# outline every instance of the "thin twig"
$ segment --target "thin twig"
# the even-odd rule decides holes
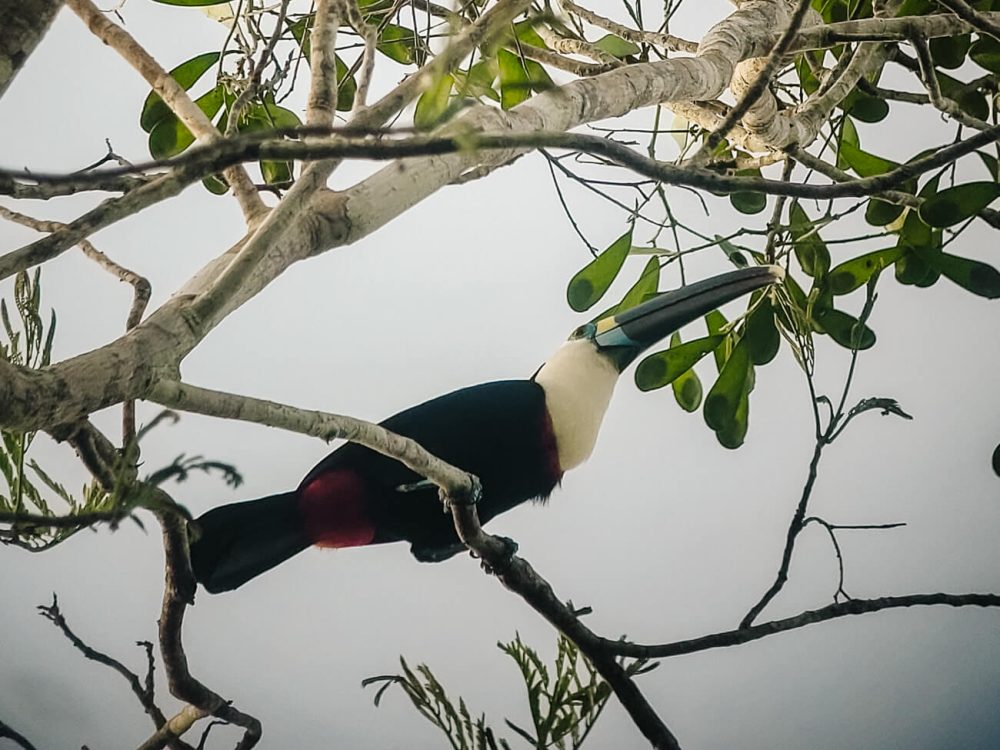
[[[858,615],[899,608],[942,605],[956,607],[1000,607],[1000,595],[973,593],[964,594],[928,593],[865,599],[855,599],[804,612],[795,616],[738,629],[716,633],[692,639],[657,645],[643,645],[620,641],[604,640],[603,647],[617,655],[638,658],[662,658],[705,651],[716,648],[738,645],[809,625],[853,615]]]

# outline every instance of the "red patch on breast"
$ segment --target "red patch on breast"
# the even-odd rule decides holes
[[[299,491],[299,509],[304,522],[305,532],[312,545],[335,548],[361,546],[370,543],[375,535],[375,526],[366,513],[366,498],[367,486],[363,478],[351,471],[342,470],[319,475]]]
[[[543,409],[540,428],[542,450],[545,456],[546,468],[552,481],[558,484],[564,473],[559,461],[558,446],[551,417],[547,409]]]

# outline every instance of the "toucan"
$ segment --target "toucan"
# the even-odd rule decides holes
[[[640,353],[687,323],[725,303],[779,280],[783,272],[772,265],[736,270],[659,294],[623,312],[580,326],[529,379],[491,382],[454,391],[400,412],[380,423],[388,430],[413,439],[437,457],[478,477],[483,491],[476,510],[482,523],[528,500],[546,500],[566,472],[589,458],[618,376]],[[436,488],[396,460],[357,444],[347,443],[335,450],[313,468],[294,491],[216,507],[190,523],[190,557],[195,577],[211,594],[235,589],[308,547],[338,548],[406,541],[417,561],[441,562],[466,549],[457,536],[450,514],[443,513]]]

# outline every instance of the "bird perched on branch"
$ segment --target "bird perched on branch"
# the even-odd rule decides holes
[[[619,374],[643,351],[687,323],[725,303],[779,280],[782,274],[777,267],[765,266],[738,270],[659,294],[628,310],[578,328],[530,379],[492,382],[458,390],[402,411],[381,423],[386,429],[413,439],[435,456],[480,478],[483,494],[477,508],[482,523],[526,501],[546,499],[565,473],[589,458]],[[436,488],[396,460],[350,442],[337,449],[316,465],[293,491],[214,508],[191,523],[191,560],[196,579],[212,594],[234,589],[310,546],[341,548],[407,540],[417,561],[442,561],[463,550],[449,514],[443,513]]]

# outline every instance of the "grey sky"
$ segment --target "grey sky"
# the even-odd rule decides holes
[[[566,282],[587,257],[562,214],[541,158],[528,157],[482,181],[443,190],[370,238],[295,267],[221,325],[185,363],[184,378],[193,383],[373,419],[458,387],[486,380],[528,376],[579,322],[563,301]],[[747,445],[734,453],[720,447],[700,416],[681,413],[668,392],[642,394],[623,376],[591,462],[569,474],[546,507],[524,506],[493,522],[490,530],[516,538],[522,553],[565,599],[595,608],[587,623],[602,634],[660,643],[734,627],[771,581],[812,449],[810,405],[803,377],[786,350],[757,374]],[[523,721],[526,713],[515,666],[493,646],[517,633],[548,655],[556,634],[465,555],[440,565],[418,565],[402,544],[337,552],[309,551],[234,593],[213,597],[201,592],[184,631],[194,674],[264,722],[264,747],[440,747],[443,739],[395,692],[376,710],[360,679],[395,670],[397,656],[429,664],[448,688],[501,730],[504,716]],[[838,523],[908,522],[903,530],[843,533],[847,589],[853,596],[1000,590],[1000,482],[988,465],[1000,435],[996,306],[942,281],[928,291],[899,286],[887,274],[871,324],[880,340],[860,361],[852,396],[895,396],[915,421],[866,415],[826,454],[813,501],[814,512]],[[640,683],[685,748],[909,748],[994,748],[1000,745],[1000,621],[996,612],[934,608],[882,613],[816,626],[740,647],[668,660]],[[160,543],[150,518],[145,533],[127,523],[119,532],[83,533],[43,556],[0,548],[0,716],[42,747],[129,748],[149,734],[149,723],[119,675],[84,660],[34,610],[56,591],[69,622],[88,643],[142,669],[137,639],[154,639],[162,582]],[[139,161],[147,151],[136,120],[147,86],[66,12],[0,104],[0,164],[72,170],[103,155],[106,137],[120,154]],[[195,514],[222,503],[290,489],[329,448],[316,440],[256,426],[185,416],[177,426],[158,428],[144,445],[145,467],[156,468],[183,452],[236,463],[247,481],[237,492],[200,476],[171,490]],[[209,198],[200,187],[95,236],[96,246],[153,280],[155,305],[241,232],[240,216],[232,199]],[[57,359],[105,343],[123,327],[129,291],[73,250],[43,270],[44,300],[60,312]],[[124,8],[128,29],[168,66],[218,44],[218,29],[198,14],[133,0]],[[836,587],[836,562],[826,537],[814,528],[800,540],[788,588],[763,615],[768,619],[826,605]],[[906,108],[891,120],[861,129],[862,143],[883,156],[907,159],[919,146]],[[608,244],[625,229],[621,213],[571,190],[591,239]],[[590,747],[644,747],[642,737],[613,704],[590,740]],[[42,463],[75,489],[85,478],[70,449],[39,441]],[[839,393],[848,358],[844,350],[819,341],[820,390]],[[977,227],[952,247],[955,253],[996,262],[996,239]],[[731,6],[720,1],[702,4],[676,31],[697,38]],[[711,197],[711,230],[764,225],[766,214],[746,219]],[[77,198],[30,209],[44,218],[72,218],[93,200]],[[688,267],[696,277],[724,270],[724,258],[702,253]],[[8,250],[33,239],[31,232],[0,223],[0,245]],[[108,411],[95,420],[113,434],[119,413]],[[677,192],[677,204],[694,213],[698,205]],[[636,258],[617,293],[640,271]]]

